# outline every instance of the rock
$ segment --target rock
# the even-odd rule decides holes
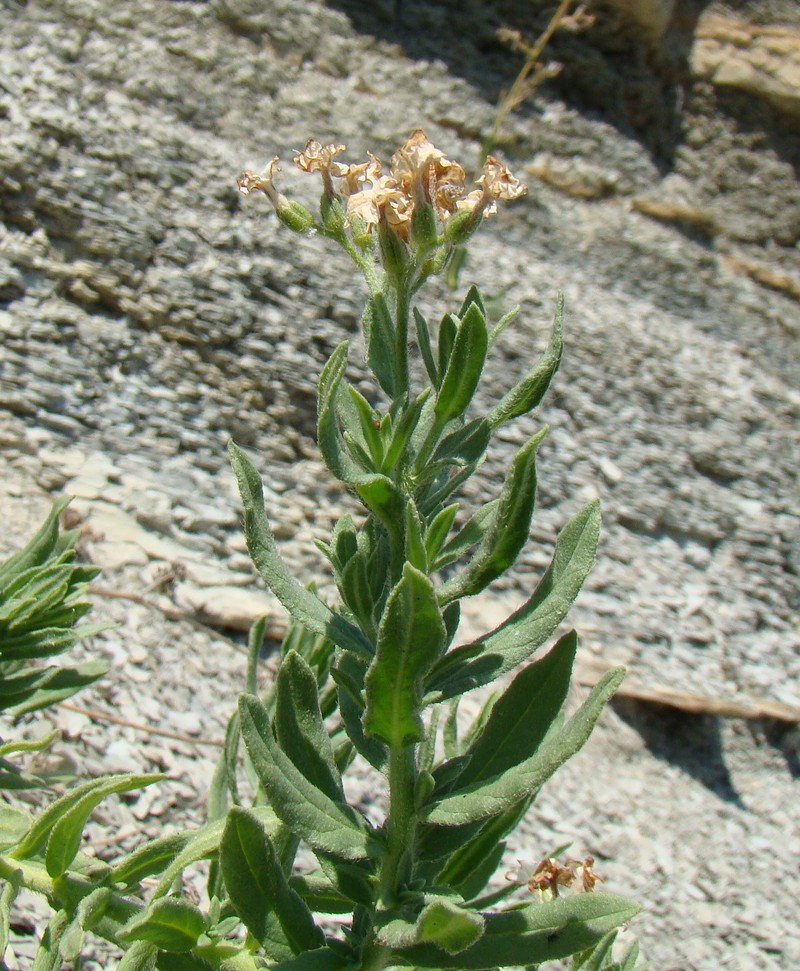
[[[800,116],[800,29],[788,26],[751,24],[743,20],[708,12],[701,17],[697,25],[690,60],[690,67],[695,76],[710,81],[717,86],[737,89],[747,94],[764,100],[779,110],[793,116]]]

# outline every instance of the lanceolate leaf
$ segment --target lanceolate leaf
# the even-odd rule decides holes
[[[380,626],[376,656],[366,676],[366,708],[364,726],[367,733],[393,746],[404,745],[421,737],[422,725],[418,714],[422,698],[422,680],[443,648],[445,641],[445,628],[438,609],[435,592],[431,582],[423,573],[406,562],[402,578],[389,596]]]
[[[366,339],[368,364],[375,374],[381,387],[391,399],[394,395],[396,381],[392,365],[395,356],[394,349],[394,326],[390,312],[383,294],[377,294],[370,299],[364,314],[363,324]]]
[[[344,795],[330,739],[323,722],[319,707],[317,679],[310,667],[297,652],[290,651],[283,659],[278,676],[275,715],[275,727],[278,743],[283,751],[310,783],[334,801],[344,801]]]
[[[59,527],[58,517],[71,500],[68,498],[60,498],[54,503],[45,521],[36,534],[24,549],[8,558],[0,567],[0,597],[5,597],[7,586],[18,576],[25,571],[44,562],[53,551],[58,539]]]
[[[236,475],[245,512],[245,532],[249,551],[255,565],[275,595],[296,620],[315,633],[326,635],[331,641],[344,649],[353,651],[372,657],[372,647],[359,630],[323,604],[315,594],[305,588],[291,575],[279,554],[270,529],[264,506],[262,485],[257,472],[238,446],[230,441],[229,449],[232,466]]]
[[[157,838],[139,847],[116,864],[106,877],[106,882],[110,884],[135,885],[143,879],[162,872],[178,855],[192,839],[192,834],[184,831]]]
[[[485,318],[477,304],[473,303],[468,308],[458,328],[448,362],[437,397],[435,413],[440,426],[464,413],[476,391],[484,364],[488,347],[488,335]]]
[[[501,495],[487,530],[473,556],[462,570],[438,590],[438,599],[440,604],[477,594],[512,565],[529,537],[531,520],[535,503],[536,481],[535,459],[537,450],[547,431],[546,427],[536,435],[517,453],[508,472]]]
[[[27,859],[36,854],[46,842],[52,831],[64,819],[69,820],[61,832],[69,838],[73,824],[80,821],[82,826],[91,811],[106,796],[114,792],[129,791],[152,784],[163,779],[164,775],[152,774],[150,775],[119,775],[103,777],[82,783],[52,803],[38,815],[30,829],[11,854],[16,859]],[[81,820],[85,809],[87,814]]]
[[[245,809],[235,807],[230,810],[221,845],[221,865],[226,887],[234,907],[253,936],[268,949],[275,936],[274,921],[278,922],[280,929],[292,952],[297,953],[322,946],[324,942],[324,935],[314,922],[312,914],[301,898],[288,884],[271,843],[259,821]]]
[[[547,655],[523,669],[493,707],[484,728],[466,751],[470,759],[458,779],[458,787],[462,788],[511,770],[521,762],[533,755],[545,737],[555,717],[566,699],[577,646],[577,634],[570,632],[559,640]]]
[[[164,778],[164,775],[119,775],[97,780],[95,786],[81,795],[76,801],[62,812],[53,826],[48,837],[45,856],[45,861],[48,874],[52,877],[61,876],[71,864],[79,848],[83,829],[92,811],[110,794],[127,792],[150,785]]]
[[[329,947],[325,947],[305,952],[292,959],[273,965],[271,971],[343,971],[357,966],[353,956],[349,956],[339,951]]]
[[[564,527],[558,538],[553,558],[547,571],[529,600],[496,629],[479,640],[459,647],[447,653],[435,667],[426,685],[428,690],[439,692],[439,700],[450,698],[476,687],[489,683],[527,659],[549,637],[562,621],[576,597],[593,563],[599,536],[600,520],[599,503],[595,501],[588,505]]]
[[[625,668],[616,668],[608,672],[592,691],[584,704],[559,733],[551,733],[547,740],[533,756],[516,766],[513,771],[498,775],[486,782],[479,782],[446,796],[433,805],[426,815],[429,823],[447,826],[458,826],[493,816],[511,809],[527,796],[532,795],[563,763],[580,749],[588,738],[604,706],[623,680]]]
[[[277,815],[289,828],[312,847],[346,860],[365,859],[377,851],[360,816],[345,803],[333,800],[311,784],[282,751],[273,736],[267,711],[257,697],[244,694],[240,699],[241,730],[251,761]]]
[[[548,348],[536,364],[516,386],[509,391],[489,413],[487,420],[492,429],[507,421],[530,412],[541,402],[560,363],[562,351],[562,323],[564,304],[563,294],[559,294],[553,327]]]
[[[183,898],[163,897],[152,901],[144,911],[135,915],[121,930],[119,936],[124,941],[146,941],[165,951],[181,953],[191,950],[197,943],[199,937],[205,930],[205,919],[199,910]]]
[[[641,910],[636,904],[624,898],[606,893],[584,893],[543,903],[536,903],[501,914],[487,915],[484,935],[474,945],[452,956],[436,946],[422,944],[396,953],[397,963],[423,971],[427,969],[477,971],[486,969],[527,967],[562,958],[592,946],[609,931],[630,921]]]
[[[57,703],[71,696],[107,673],[108,667],[103,661],[89,661],[74,667],[51,667],[33,671],[28,670],[13,678],[5,678],[0,689],[0,710],[5,710],[13,717],[17,718],[22,715]]]

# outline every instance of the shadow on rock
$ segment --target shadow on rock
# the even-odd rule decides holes
[[[733,785],[724,759],[718,717],[710,715],[699,715],[683,712],[666,706],[640,703],[630,699],[614,699],[611,703],[616,713],[628,724],[638,732],[653,755],[676,766],[700,782],[721,799],[740,808],[746,808]]]
[[[562,70],[551,84],[572,107],[607,121],[625,133],[639,139],[662,169],[670,169],[679,143],[683,92],[689,73],[688,62],[695,26],[709,0],[684,0],[679,5],[666,33],[658,38],[633,20],[607,6],[596,17],[593,26],[580,32],[557,31],[546,50],[544,60],[560,62]],[[497,35],[500,28],[517,31],[530,44],[544,31],[556,5],[552,0],[436,0],[387,0],[377,3],[360,0],[329,0],[330,5],[344,12],[357,30],[400,45],[409,58],[446,62],[449,70],[475,87],[490,101],[498,102],[522,66],[522,57]],[[534,110],[529,102],[515,109],[522,113]]]

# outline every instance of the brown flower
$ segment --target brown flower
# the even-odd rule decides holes
[[[392,158],[391,172],[393,177],[415,206],[433,205],[442,220],[455,210],[457,201],[464,193],[465,170],[457,163],[447,158],[444,153],[433,145],[421,129],[415,129],[404,145]]]
[[[562,866],[555,858],[544,858],[537,866],[527,882],[527,886],[530,891],[550,891],[553,897],[559,896],[559,886],[570,887],[576,878],[575,870],[568,865]]]
[[[248,195],[251,191],[258,190],[265,193],[276,210],[281,209],[288,205],[288,200],[275,189],[273,182],[276,173],[280,172],[279,157],[275,155],[259,176],[249,170],[244,172],[237,180],[237,184],[243,195]]]
[[[575,892],[579,893],[584,892],[592,892],[597,884],[604,882],[604,878],[594,872],[593,867],[595,862],[593,857],[587,856],[582,863],[577,861],[569,860],[566,864],[577,871],[577,882],[575,888]]]
[[[294,163],[302,171],[309,173],[317,172],[321,174],[325,194],[331,198],[334,194],[332,176],[340,177],[346,173],[348,167],[342,163],[335,161],[335,157],[345,150],[346,146],[342,144],[331,144],[324,146],[312,137],[308,139],[303,150],[295,153]]]
[[[519,198],[527,193],[527,185],[521,182],[513,176],[508,167],[490,155],[485,162],[482,176],[477,180],[477,184],[482,185],[485,191],[493,200],[513,200]]]

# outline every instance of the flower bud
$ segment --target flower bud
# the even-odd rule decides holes
[[[320,203],[320,210],[322,223],[327,231],[336,236],[340,236],[344,230],[345,218],[345,214],[341,201],[338,197],[323,194]]]
[[[438,239],[438,226],[434,207],[428,204],[416,205],[411,218],[410,239],[415,250],[419,253],[424,253],[435,245]]]
[[[400,279],[405,272],[408,262],[408,251],[407,247],[394,230],[383,219],[378,228],[378,236],[382,263],[386,272],[390,278]]]
[[[473,234],[480,224],[482,216],[479,212],[463,209],[454,213],[446,222],[443,235],[446,242],[455,245],[460,245],[466,242]]]
[[[280,205],[276,206],[276,214],[279,220],[288,228],[294,232],[302,234],[306,232],[313,227],[314,223],[313,215],[303,206],[295,201],[282,198]]]

